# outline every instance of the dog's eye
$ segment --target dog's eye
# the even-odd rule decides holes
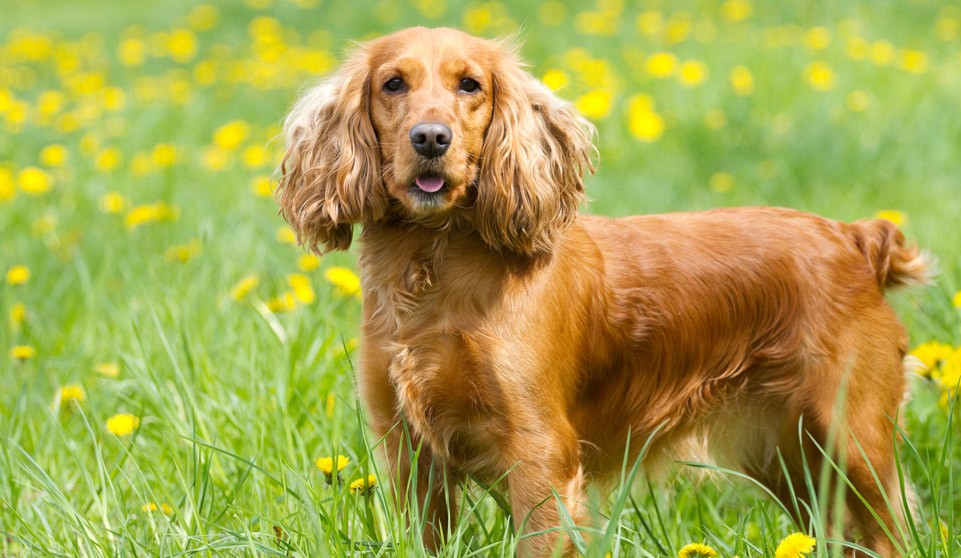
[[[459,90],[468,93],[472,93],[480,89],[480,84],[475,80],[471,78],[462,78],[459,83]]]
[[[387,81],[384,85],[384,90],[389,92],[394,93],[400,92],[406,90],[406,85],[402,78],[394,77]]]

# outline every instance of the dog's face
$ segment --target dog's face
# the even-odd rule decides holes
[[[411,28],[361,45],[336,73],[306,93],[293,108],[284,126],[287,144],[277,196],[282,213],[302,240],[318,251],[348,248],[352,240],[354,223],[372,227],[389,219],[422,226],[447,225],[456,211],[458,226],[473,226],[481,240],[495,250],[530,255],[547,252],[560,232],[573,221],[583,193],[583,171],[594,170],[591,161],[593,127],[568,103],[560,99],[524,69],[511,42],[480,39],[452,29]]]
[[[479,163],[485,135],[493,115],[494,101],[492,66],[494,55],[490,43],[453,30],[406,29],[373,44],[370,75],[370,117],[379,142],[383,181],[389,195],[398,200],[416,218],[444,212],[464,199],[478,178]]]

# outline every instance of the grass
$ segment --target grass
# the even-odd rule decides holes
[[[382,486],[365,495],[350,493],[347,483],[372,473],[384,480],[354,394],[353,373],[360,304],[348,285],[334,286],[327,277],[331,268],[353,268],[354,253],[303,261],[264,186],[281,151],[276,127],[299,92],[335,66],[347,42],[415,24],[454,25],[490,36],[519,30],[533,73],[567,78],[558,94],[575,102],[598,123],[601,168],[589,182],[590,212],[613,215],[757,204],[790,206],[841,219],[869,218],[881,210],[901,221],[908,237],[940,258],[942,272],[935,286],[893,297],[913,344],[938,341],[943,349],[929,378],[915,378],[899,451],[900,471],[919,499],[911,527],[911,556],[961,556],[960,429],[948,396],[961,369],[961,314],[951,301],[961,286],[960,113],[955,109],[961,81],[961,13],[947,2],[718,3],[689,1],[666,4],[455,3],[438,0],[212,2],[213,10],[182,0],[153,4],[8,0],[0,24],[0,391],[0,556],[170,556],[175,555],[420,556],[424,552]],[[679,467],[707,471],[716,482],[702,483],[686,475],[654,489],[626,462],[623,483],[608,500],[592,495],[597,521],[582,546],[588,556],[672,556],[688,542],[705,542],[724,556],[771,556],[781,538],[798,529],[818,538],[819,556],[841,549],[819,512],[811,525],[798,525],[748,480],[706,464]],[[501,494],[471,481],[460,506],[462,520],[442,556],[511,556],[516,543]],[[683,84],[676,68],[662,78],[648,63],[656,51],[705,64],[704,82]],[[343,454],[351,460],[332,487],[314,464],[317,457]],[[107,419],[120,412],[140,417],[139,428],[122,437],[106,431]],[[754,86],[732,84],[731,72],[746,67]],[[63,399],[63,387],[82,386],[83,401]],[[19,265],[30,272],[25,282],[6,276]],[[35,350],[31,358],[14,358],[16,346]],[[249,276],[248,294],[235,290]]]

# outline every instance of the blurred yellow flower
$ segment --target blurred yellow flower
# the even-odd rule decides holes
[[[885,219],[899,226],[902,226],[906,224],[908,220],[907,214],[901,211],[888,209],[889,210],[880,210],[875,213],[874,217],[880,219]]]
[[[112,415],[106,422],[105,427],[108,432],[117,436],[128,436],[138,429],[140,424],[140,418],[131,414],[125,413]]]
[[[18,285],[26,283],[31,277],[31,273],[29,268],[23,265],[14,265],[9,268],[6,274],[6,280],[9,285]]]
[[[175,206],[162,201],[151,204],[146,204],[134,207],[125,216],[125,226],[129,229],[133,229],[141,226],[147,224],[164,221],[175,221],[179,216],[179,209]]]
[[[654,111],[654,100],[646,94],[639,94],[632,97],[628,103],[627,114],[629,131],[636,138],[648,142],[654,141],[661,137],[665,129],[664,119]]]
[[[74,384],[75,385],[67,385],[60,388],[56,398],[56,402],[60,407],[64,407],[70,404],[80,404],[84,402],[86,398],[85,392],[82,386]]]
[[[175,29],[167,36],[166,49],[171,58],[176,62],[183,64],[192,60],[197,50],[196,38],[192,32],[186,29]]]
[[[575,17],[574,24],[578,32],[587,35],[613,35],[617,29],[617,22],[614,16],[598,11],[589,10],[578,13]]]
[[[4,201],[12,199],[16,196],[16,189],[13,174],[9,169],[0,166],[0,201]]]
[[[238,120],[234,120],[219,127],[214,133],[214,144],[224,150],[232,150],[237,148],[249,135],[249,126],[246,122]]]
[[[678,76],[681,84],[690,87],[699,85],[707,79],[708,72],[708,68],[706,64],[700,61],[694,60],[690,60],[682,63],[679,70]]]
[[[775,553],[775,558],[800,558],[813,552],[816,542],[814,538],[802,533],[796,532],[785,537],[779,544]]]
[[[297,243],[297,239],[296,235],[293,230],[291,230],[289,226],[281,226],[276,229],[275,236],[278,241],[282,243],[296,245]]]
[[[117,168],[123,160],[123,156],[120,150],[115,147],[108,147],[98,152],[94,161],[95,168],[102,173],[107,173]]]
[[[585,116],[592,119],[600,119],[606,117],[612,108],[613,94],[609,89],[595,89],[581,96],[575,101],[575,105],[579,112]]]
[[[173,515],[173,509],[170,505],[166,503],[161,503],[159,506],[155,503],[151,502],[143,505],[141,508],[141,513],[153,513],[159,511],[165,515]]]
[[[805,46],[812,50],[822,50],[828,47],[832,40],[832,36],[831,32],[827,27],[819,26],[810,29],[805,33],[804,40]]]
[[[820,61],[816,61],[807,65],[804,71],[805,76],[809,84],[815,89],[821,91],[829,91],[833,89],[835,85],[835,76],[831,68],[826,62]]]
[[[736,94],[740,96],[748,96],[752,94],[754,90],[754,81],[753,76],[749,69],[743,66],[735,66],[731,71],[729,75],[730,82]]]
[[[297,265],[300,270],[304,272],[310,272],[319,268],[321,260],[317,255],[311,254],[305,254],[299,257]]]
[[[541,4],[538,12],[538,16],[541,22],[548,27],[555,27],[561,25],[564,21],[567,14],[567,10],[565,6],[562,2],[554,1],[549,1]]]
[[[952,299],[952,305],[958,308],[961,308],[961,290],[958,290],[960,291],[956,292]]]
[[[198,31],[206,31],[211,29],[216,26],[219,18],[219,10],[214,6],[207,4],[203,4],[195,7],[188,15],[187,18],[188,25],[192,28]]]
[[[896,52],[894,47],[889,41],[879,40],[872,43],[870,50],[870,58],[874,64],[882,66],[890,64],[893,60]]]
[[[717,557],[717,553],[714,549],[707,545],[698,543],[691,543],[681,548],[678,554],[678,558],[713,558]]]
[[[123,109],[126,105],[126,94],[123,89],[116,87],[108,87],[102,90],[102,98],[103,106],[107,111],[115,112]]]
[[[870,50],[870,43],[862,37],[858,36],[853,36],[846,39],[845,44],[845,52],[848,57],[856,61],[860,61],[866,59]]]
[[[900,67],[908,72],[917,73],[922,73],[926,71],[929,65],[927,53],[919,50],[909,50],[903,50],[901,54]]]
[[[261,167],[269,163],[269,157],[267,149],[262,145],[252,145],[245,148],[242,154],[242,159],[245,166],[249,168],[256,168]]]
[[[289,292],[286,292],[267,301],[266,305],[269,310],[274,313],[283,313],[290,312],[296,309],[296,299],[293,293]]]
[[[218,170],[223,170],[231,164],[231,156],[230,152],[223,148],[216,146],[204,149],[202,156],[202,162],[204,166],[211,170],[220,171]]]
[[[711,190],[720,193],[725,193],[730,191],[733,187],[735,183],[734,176],[729,173],[721,171],[723,172],[717,172],[709,176],[708,185]]]
[[[231,298],[238,302],[244,300],[248,295],[251,292],[259,285],[259,278],[255,275],[248,275],[239,281],[231,290]]]
[[[150,157],[150,162],[156,167],[161,168],[173,166],[178,161],[178,150],[173,144],[167,143],[162,143],[155,146],[151,152]]]
[[[25,322],[27,314],[25,305],[22,303],[16,303],[10,308],[9,315],[10,321],[15,328],[17,328]]]
[[[288,283],[293,290],[293,294],[297,301],[302,304],[311,304],[317,299],[309,277],[303,274],[298,273],[288,274]]]
[[[720,8],[720,12],[723,18],[729,22],[737,22],[751,17],[753,10],[751,2],[747,0],[728,0],[723,2]]]
[[[647,58],[646,65],[646,72],[653,77],[667,77],[671,75],[675,72],[677,65],[677,58],[674,54],[666,52],[656,52]]]
[[[642,33],[649,36],[653,36],[657,35],[663,30],[664,24],[663,16],[660,11],[654,10],[647,10],[640,13],[636,20],[636,28]]]
[[[870,97],[863,91],[857,90],[849,93],[846,97],[845,101],[847,108],[853,112],[865,112],[870,106]]]
[[[69,153],[66,147],[60,144],[51,144],[44,147],[40,152],[39,159],[42,164],[48,167],[62,167],[67,161]]]
[[[102,195],[101,196],[98,201],[98,206],[100,210],[106,213],[114,214],[123,212],[125,210],[129,203],[127,198],[121,194],[114,192],[109,192]]]
[[[377,485],[377,477],[372,474],[365,478],[361,478],[354,481],[348,486],[351,493],[356,493],[364,495],[369,494]]]
[[[106,377],[113,378],[119,377],[120,373],[120,367],[118,363],[114,362],[102,362],[104,363],[99,363],[94,366],[94,371]]]
[[[36,351],[34,347],[25,345],[18,345],[11,348],[10,353],[11,357],[16,360],[28,360],[34,358],[36,355]]]
[[[252,179],[251,184],[251,189],[255,195],[259,197],[268,198],[273,195],[273,191],[270,177],[266,176],[257,176]]]
[[[134,67],[142,65],[146,57],[146,45],[143,40],[136,38],[127,38],[120,41],[117,50],[117,54],[118,58],[123,65],[130,67]]]
[[[547,87],[554,91],[560,90],[568,84],[570,80],[567,74],[561,70],[552,68],[546,71],[541,80]]]
[[[172,262],[185,263],[200,255],[203,250],[202,244],[199,239],[191,239],[188,243],[175,245],[168,248],[165,252],[165,260]]]
[[[361,296],[361,282],[359,277],[352,270],[342,267],[331,267],[326,270],[325,275],[326,280],[335,286],[339,295],[344,296]]]
[[[40,195],[49,191],[52,187],[52,181],[50,175],[46,172],[36,167],[26,167],[19,172],[18,179],[18,185],[20,190],[26,194],[31,195]]]

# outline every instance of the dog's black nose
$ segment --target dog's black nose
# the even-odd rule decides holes
[[[414,126],[410,132],[410,140],[415,150],[421,155],[428,158],[435,158],[444,154],[450,145],[452,138],[452,133],[449,127],[443,124],[437,123],[421,123]]]

